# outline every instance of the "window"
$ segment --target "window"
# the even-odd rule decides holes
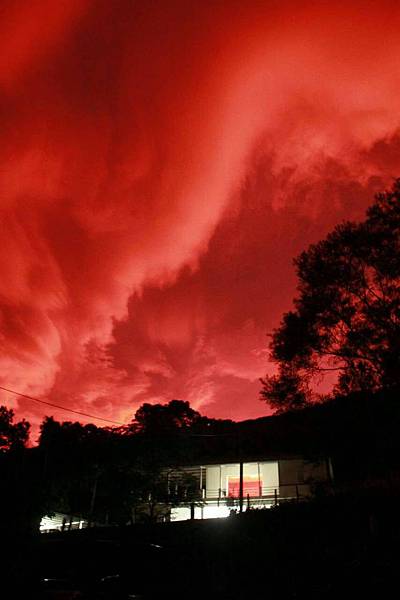
[[[245,476],[243,479],[243,496],[257,497],[261,495],[260,491],[262,488],[262,481],[258,479],[258,476]],[[228,496],[233,497],[239,497],[240,493],[240,479],[235,477],[229,477],[228,482]]]

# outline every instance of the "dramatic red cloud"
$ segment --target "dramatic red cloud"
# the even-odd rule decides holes
[[[400,173],[399,77],[398,73],[400,9],[397,2],[349,2],[343,5],[309,2],[230,2],[66,0],[21,2],[7,0],[1,7],[0,44],[1,205],[0,312],[2,351],[0,358],[0,385],[113,420],[127,421],[141,402],[184,398],[209,415],[239,419],[267,413],[267,408],[258,400],[259,378],[269,369],[266,333],[278,324],[282,311],[288,309],[296,287],[291,258],[345,218],[359,218],[374,195]],[[68,415],[4,394],[3,401],[37,424],[45,411],[67,419]]]

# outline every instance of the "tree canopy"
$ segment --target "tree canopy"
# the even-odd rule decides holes
[[[312,245],[295,260],[298,282],[298,294],[294,301],[294,309],[284,314],[280,326],[274,330],[270,346],[271,358],[278,366],[278,375],[264,377],[261,394],[270,405],[279,410],[301,407],[311,401],[313,384],[328,372],[337,371],[338,376],[334,391],[341,393],[366,390],[371,391],[396,387],[400,385],[400,179],[396,179],[391,190],[378,194],[362,222],[345,222],[337,226],[324,240]]]
[[[0,451],[6,451],[18,447],[22,447],[26,445],[29,437],[30,424],[24,419],[18,422],[14,422],[14,413],[12,409],[8,409],[4,406],[0,406]]]
[[[133,426],[133,431],[148,434],[170,433],[180,429],[187,429],[192,427],[203,418],[201,414],[190,407],[189,402],[181,400],[172,400],[167,404],[153,404],[145,403],[136,411]]]
[[[155,519],[159,504],[172,506],[181,501],[195,501],[200,492],[190,477],[173,469],[175,476],[174,484],[169,486],[168,466],[181,464],[188,453],[191,438],[177,433],[187,433],[215,423],[215,428],[226,422],[206,418],[190,407],[189,401],[172,400],[166,405],[144,403],[136,412],[134,420],[127,426],[115,428],[99,428],[92,424],[84,425],[77,422],[59,422],[47,416],[41,426],[38,450],[42,458],[47,504],[54,510],[86,518],[90,522],[94,521],[121,524],[137,518]]]
[[[229,425],[232,421],[212,418],[203,415],[191,407],[188,401],[174,399],[166,404],[154,404],[146,403],[142,404],[136,412],[133,420],[130,424],[119,429],[122,433],[131,434],[143,434],[151,436],[162,436],[188,432],[197,433],[202,433],[219,432]]]

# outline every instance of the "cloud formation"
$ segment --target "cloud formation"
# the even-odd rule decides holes
[[[243,418],[267,412],[257,397],[258,379],[268,369],[266,333],[278,324],[282,311],[289,308],[295,285],[291,258],[344,218],[360,218],[373,195],[399,174],[398,62],[400,10],[395,2],[371,3],[350,2],[342,6],[304,2],[145,2],[93,0],[21,3],[9,0],[4,4],[0,45],[0,124],[2,131],[0,186],[1,241],[0,274],[1,385],[116,420],[128,420],[141,402],[183,398],[210,415]],[[19,412],[36,421],[44,414],[40,407],[9,397],[4,398]]]

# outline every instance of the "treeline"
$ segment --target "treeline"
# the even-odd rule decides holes
[[[166,405],[142,405],[131,424],[121,428],[104,428],[72,422],[59,422],[48,416],[42,423],[38,446],[26,448],[28,426],[25,422],[13,424],[12,413],[3,408],[0,413],[3,418],[0,459],[0,474],[2,483],[1,506],[1,524],[3,529],[22,532],[37,531],[42,517],[58,511],[93,523],[124,525],[136,522],[155,521],[164,516],[167,506],[202,502],[198,482],[178,467],[187,465],[272,459],[296,455],[311,461],[323,458],[329,459],[333,468],[334,486],[337,491],[371,485],[381,480],[394,485],[400,485],[400,437],[398,433],[400,417],[399,389],[389,392],[355,393],[302,409],[268,417],[237,423],[206,418],[192,409],[187,402],[175,400]]]
[[[119,428],[98,427],[93,424],[83,425],[77,422],[58,422],[52,417],[46,417],[41,425],[38,446],[27,448],[29,425],[26,421],[14,423],[13,411],[0,407],[0,474],[2,485],[0,504],[1,524],[3,528],[24,531],[37,531],[42,517],[59,512],[95,523],[118,525],[160,518],[163,506],[199,500],[200,491],[193,478],[179,470],[179,465],[186,464],[189,458],[194,462],[202,452],[201,442],[196,449],[192,440],[204,441],[225,432],[232,426],[232,422],[208,418],[191,408],[187,401],[173,400],[165,405],[144,404],[140,407],[131,423]]]

